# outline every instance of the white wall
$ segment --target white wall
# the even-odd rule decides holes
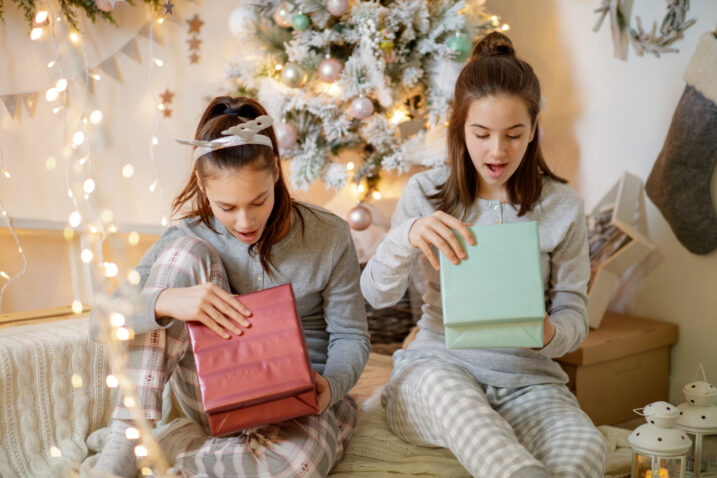
[[[697,17],[697,23],[685,32],[685,38],[674,45],[680,53],[638,57],[631,48],[626,62],[614,58],[609,25],[607,19],[598,33],[592,33],[592,27],[597,17],[593,10],[598,2],[572,0],[488,0],[487,7],[512,26],[509,32],[519,54],[532,64],[541,80],[546,102],[543,122],[546,132],[545,148],[550,162],[583,195],[589,211],[625,169],[646,180],[661,149],[675,109],[685,84],[682,76],[701,35],[717,27],[717,3],[712,0],[691,0],[688,18]],[[660,257],[654,257],[634,275],[637,280],[626,283],[610,307],[636,315],[677,323],[680,328],[680,339],[672,351],[670,401],[682,403],[681,386],[694,379],[698,364],[702,362],[713,384],[717,381],[717,252],[703,257],[689,253],[677,240],[659,211],[648,199],[646,204],[648,236],[657,247]],[[665,2],[652,0],[634,0],[632,14],[641,16],[644,26],[651,25],[652,20],[661,21],[665,11]],[[713,188],[713,200],[717,198],[717,188]]]
[[[545,148],[550,164],[583,195],[589,209],[626,169],[645,180],[662,146],[674,109],[685,85],[682,76],[701,34],[717,26],[717,3],[713,0],[692,0],[689,15],[699,19],[677,45],[681,53],[639,58],[631,51],[627,63],[613,57],[608,23],[597,33],[592,32],[598,0],[488,0],[487,7],[511,25],[510,33],[519,54],[533,65],[542,82],[546,106],[543,117]],[[197,13],[206,22],[201,31],[200,64],[189,65],[186,24],[166,23],[158,28],[166,44],[154,46],[154,56],[164,59],[165,67],[154,70],[151,91],[148,87],[148,41],[140,36],[141,66],[120,54],[118,64],[124,81],[119,84],[106,77],[96,83],[97,95],[91,100],[105,112],[105,121],[93,132],[93,169],[103,207],[112,208],[119,223],[158,224],[189,172],[189,151],[174,142],[174,137],[190,137],[208,98],[227,91],[222,68],[233,53],[233,41],[225,20],[238,1],[205,0],[201,3],[177,2],[175,14],[186,19]],[[673,348],[671,401],[681,402],[680,386],[693,378],[699,361],[703,363],[713,383],[717,381],[717,296],[714,283],[717,278],[717,254],[696,257],[679,244],[658,210],[647,201],[648,235],[658,248],[663,259],[640,271],[643,279],[629,283],[613,306],[634,314],[674,322],[680,326],[680,342]],[[61,160],[61,150],[76,124],[76,118],[66,133],[62,117],[51,114],[52,106],[42,99],[33,118],[12,119],[0,105],[0,146],[13,179],[1,179],[0,196],[13,216],[65,221],[72,210],[61,169],[46,172],[44,161],[51,153]],[[5,4],[6,26],[0,27],[0,94],[44,89],[58,78],[44,66],[52,58],[53,44],[32,44],[12,2]],[[119,29],[108,25],[86,26],[90,67],[133,37],[148,16],[143,7],[118,4]],[[154,176],[148,153],[155,123],[153,99],[167,87],[175,93],[172,118],[158,120],[156,155],[165,196],[164,203],[147,189]],[[351,204],[351,194],[334,195],[320,184],[299,196],[330,207],[342,215]],[[646,24],[663,17],[665,2],[654,0],[634,0],[633,15],[641,15]],[[392,179],[380,188],[386,198],[376,205],[388,215],[405,179]],[[121,178],[120,169],[127,162],[133,162],[138,173],[130,180]],[[79,109],[82,92],[71,85],[71,109]],[[47,257],[41,257],[39,267],[49,267]]]

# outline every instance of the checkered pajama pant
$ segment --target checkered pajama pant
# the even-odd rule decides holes
[[[308,416],[244,432],[235,436],[216,438],[210,437],[208,422],[202,407],[200,391],[185,322],[176,320],[169,327],[136,336],[128,345],[125,371],[137,386],[138,405],[142,407],[146,418],[155,421],[162,418],[162,390],[169,379],[178,403],[189,418],[181,418],[161,427],[160,444],[181,477],[304,477],[325,476],[340,457],[352,432],[355,421],[356,404],[349,396],[320,415]],[[230,290],[221,259],[214,249],[203,241],[187,236],[178,239],[158,257],[143,288],[143,294],[160,289],[191,286],[210,281],[226,290]],[[133,414],[120,402],[113,414],[114,419],[130,420]]]
[[[557,384],[536,385],[519,388],[499,388],[482,385],[464,369],[448,361],[437,359],[418,359],[397,364],[382,397],[386,410],[388,423],[393,432],[403,439],[418,445],[449,448],[465,468],[474,476],[480,478],[504,478],[532,475],[527,470],[543,471],[545,476],[572,478],[602,478],[606,448],[605,440],[565,386]]]

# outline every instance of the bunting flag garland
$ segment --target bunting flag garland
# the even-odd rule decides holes
[[[137,39],[139,35],[149,38],[150,25],[148,23],[139,31],[137,35],[122,46],[117,52],[101,62],[89,71],[89,75],[80,75],[75,79],[83,84],[91,94],[95,94],[94,82],[98,72],[105,74],[118,82],[122,83],[122,77],[117,60],[119,54],[123,54],[138,63],[142,63]],[[45,90],[37,91],[16,93],[0,95],[0,99],[12,118],[19,119],[23,109],[29,117],[33,117],[42,94]],[[155,29],[152,35],[152,40],[163,46],[163,41]],[[176,17],[171,20],[175,23],[182,21]],[[20,102],[23,108],[17,108]]]

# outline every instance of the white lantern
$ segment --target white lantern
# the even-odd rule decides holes
[[[687,456],[687,477],[717,477],[717,403],[717,388],[705,381],[694,381],[682,387],[686,402],[677,406],[681,413],[675,425],[694,437],[694,445],[690,449]]]
[[[637,408],[635,412],[645,417],[647,423],[640,426],[629,435],[628,439],[633,451],[631,474],[631,478],[686,478],[686,455],[692,444],[687,433],[674,427],[680,415],[679,409],[670,403],[660,401],[647,405],[641,412]]]

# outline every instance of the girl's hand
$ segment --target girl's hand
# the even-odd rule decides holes
[[[544,321],[544,332],[543,347],[545,347],[553,338],[555,334],[555,327],[549,319],[547,312]]]
[[[316,385],[317,393],[317,397],[319,409],[317,415],[321,414],[328,407],[331,402],[331,392],[328,380],[317,372],[313,370],[314,377]]]
[[[471,232],[466,226],[471,224],[464,223],[458,219],[442,211],[437,211],[430,215],[420,218],[413,223],[409,231],[409,243],[423,252],[434,269],[439,270],[439,262],[430,247],[432,245],[436,246],[454,265],[467,257],[465,252],[451,228],[457,230],[469,244],[474,245],[475,240]]]
[[[197,286],[178,288],[169,288],[162,291],[158,296],[155,306],[155,317],[169,317],[186,322],[191,321],[199,321],[216,333],[226,339],[230,337],[227,330],[239,335],[243,332],[236,326],[235,322],[245,327],[249,327],[250,323],[247,319],[252,313],[231,294],[212,283],[208,282]]]

